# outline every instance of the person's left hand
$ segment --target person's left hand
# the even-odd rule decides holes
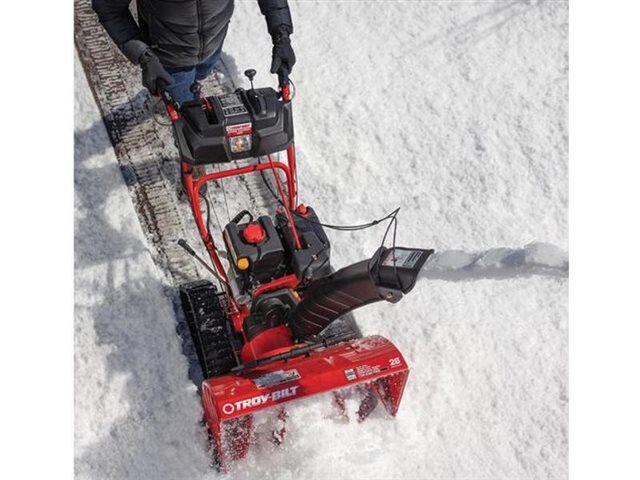
[[[272,74],[279,73],[277,74],[291,73],[293,67],[296,62],[295,55],[290,41],[288,29],[281,29],[273,38],[272,62],[270,70]]]

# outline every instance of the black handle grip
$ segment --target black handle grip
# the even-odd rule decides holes
[[[251,81],[249,82],[253,82],[253,79],[257,73],[255,69],[248,69],[244,71],[244,75]]]

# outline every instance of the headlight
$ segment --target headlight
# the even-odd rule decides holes
[[[250,123],[244,123],[232,125],[228,125],[226,128],[226,134],[229,144],[230,152],[236,154],[250,151],[252,147],[252,132],[253,134],[252,124]]]
[[[232,153],[241,153],[246,152],[251,150],[252,146],[252,135],[238,135],[240,136],[228,137],[230,149]]]

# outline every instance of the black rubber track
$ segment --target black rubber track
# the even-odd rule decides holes
[[[221,300],[222,295],[218,293],[217,289],[211,282],[203,280],[189,283],[180,287],[180,299],[204,378],[211,378],[227,374],[236,364],[232,343],[229,333],[229,320],[225,313]]]

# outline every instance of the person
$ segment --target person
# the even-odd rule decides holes
[[[128,59],[141,67],[143,85],[154,95],[158,95],[159,81],[164,81],[170,94],[178,103],[199,98],[200,82],[210,74],[220,57],[223,45],[234,8],[234,0],[137,0],[138,24],[129,10],[130,0],[92,0],[92,6],[103,26],[114,42]],[[287,0],[256,0],[265,19],[273,42],[271,73],[282,75],[290,73],[296,61],[290,38],[294,30]]]

